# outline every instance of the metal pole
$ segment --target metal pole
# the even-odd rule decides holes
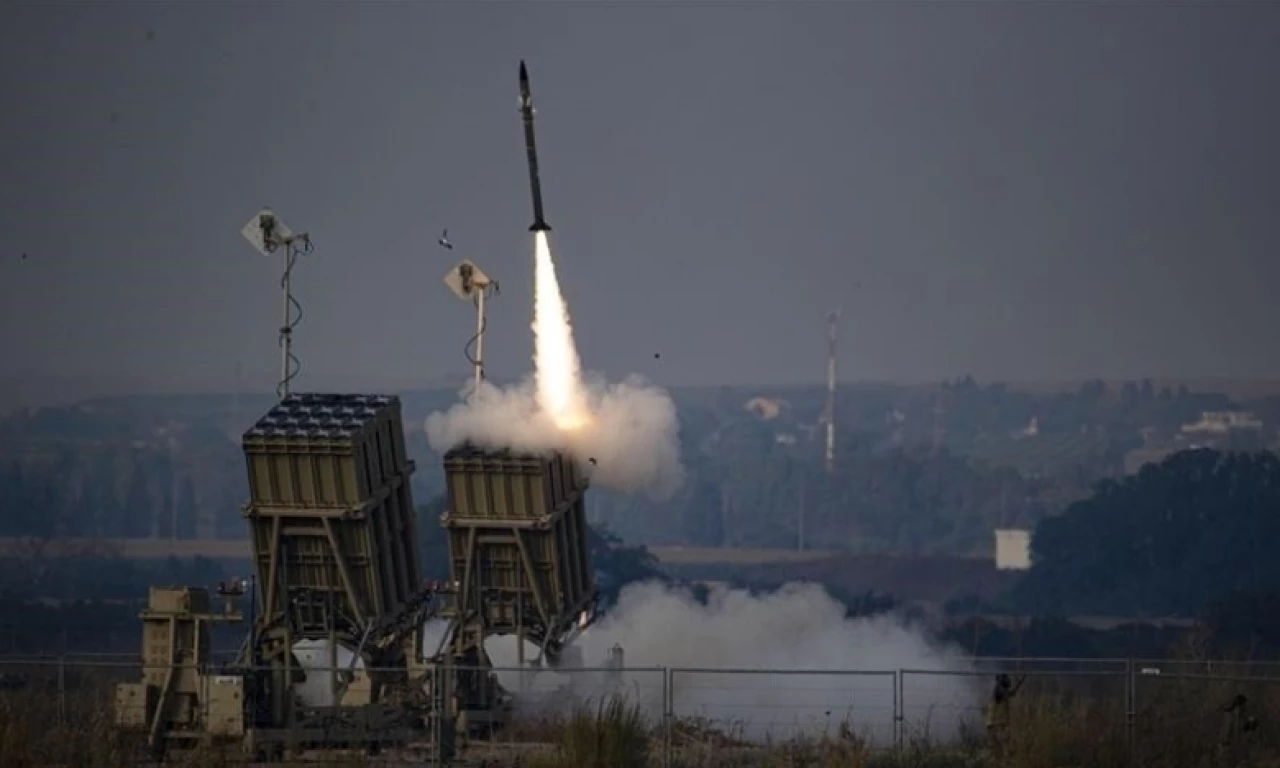
[[[66,660],[65,655],[60,655],[59,660],[57,674],[58,702],[58,725],[65,725],[66,721],[66,687],[65,668]]]
[[[516,568],[516,576],[515,605],[517,646],[518,688],[521,694],[527,693],[527,663],[525,650],[523,614],[524,577],[524,568]]]
[[[328,599],[326,609],[328,629],[329,658],[330,706],[336,709],[339,705],[338,696],[338,677],[336,625],[334,612],[336,608],[332,585],[338,583],[335,566],[336,558],[336,553],[331,553],[334,559],[329,562],[328,573],[330,588],[326,590]],[[353,658],[353,666],[355,662]]]
[[[256,608],[257,604],[256,581],[256,573],[251,573],[249,578],[250,586],[250,616],[249,639],[249,665],[251,672],[256,672],[257,651],[256,640]]]
[[[475,394],[478,398],[483,377],[483,338],[485,327],[485,295],[487,286],[480,285],[477,292],[477,328],[475,366]]]
[[[283,324],[281,328],[281,372],[280,395],[282,399],[288,396],[289,384],[289,372],[291,352],[291,273],[293,246],[292,239],[284,244],[283,255],[282,303]]]
[[[673,671],[669,668],[663,671],[663,750],[662,765],[666,768],[670,768],[672,761],[672,722],[674,715]]]
[[[1136,765],[1135,758],[1136,691],[1136,685],[1135,670],[1133,660],[1129,658],[1126,662],[1126,718],[1127,764],[1131,768]]]
[[[901,752],[904,745],[905,717],[905,674],[901,669],[895,672],[895,738],[897,750]]]
[[[280,301],[283,305],[280,310],[284,316],[284,322],[280,327],[280,400],[289,396],[289,347],[291,343],[289,328],[289,283],[289,260],[293,247],[291,243],[284,243],[284,275],[280,284]]]

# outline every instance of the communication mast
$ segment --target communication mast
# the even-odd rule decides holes
[[[474,371],[473,397],[478,397],[484,376],[483,349],[483,338],[486,328],[486,297],[491,292],[498,293],[498,283],[492,280],[471,261],[464,259],[448,272],[444,277],[444,281],[459,299],[473,302],[477,312],[477,329],[475,335],[467,343],[464,352]],[[474,344],[475,353],[472,357],[471,348]]]
[[[302,314],[301,306],[291,294],[291,274],[298,255],[309,253],[314,250],[308,233],[295,234],[278,218],[270,208],[264,208],[246,223],[241,233],[253,247],[264,255],[270,255],[278,251],[282,252],[283,270],[281,281],[283,322],[279,332],[279,343],[281,350],[281,378],[277,387],[277,395],[282,401],[289,393],[289,384],[299,373],[302,364],[292,352],[292,332],[301,320]]]
[[[837,381],[837,325],[842,313],[842,309],[837,309],[827,314],[827,394],[824,417],[825,427],[825,467],[829,474],[834,471],[835,451],[835,400]]]

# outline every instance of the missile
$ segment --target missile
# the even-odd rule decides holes
[[[524,134],[532,195],[534,220],[529,229],[532,232],[545,232],[551,229],[544,219],[541,194],[534,129],[534,113],[528,75],[525,63],[521,59],[519,72],[520,104],[524,128]]]

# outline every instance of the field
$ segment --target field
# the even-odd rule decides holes
[[[1280,766],[1280,679],[1265,668],[1165,663],[1161,666],[1021,660],[1013,674],[1026,683],[1009,707],[1006,736],[990,741],[983,727],[983,699],[994,667],[950,672],[905,670],[861,673],[888,677],[879,689],[847,673],[814,673],[654,670],[661,687],[653,689],[639,683],[646,671],[627,671],[627,683],[609,692],[575,697],[572,705],[520,709],[511,725],[488,740],[470,743],[454,764],[538,768],[662,766],[670,768],[791,767],[1049,768],[1083,766],[1129,766],[1133,768],[1199,768],[1203,766]],[[137,678],[136,664],[0,661],[0,764],[8,768],[59,766],[92,768],[150,764],[138,741],[124,738],[111,726],[112,684]],[[319,755],[298,756],[295,763],[355,766],[422,764],[422,758]],[[213,766],[247,765],[237,749],[208,748],[172,758],[166,765]],[[826,718],[805,719],[826,706]],[[848,708],[838,708],[840,694],[850,702]],[[1241,696],[1245,704],[1227,712]]]

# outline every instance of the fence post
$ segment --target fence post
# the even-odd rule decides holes
[[[199,696],[200,723],[202,728],[207,732],[209,725],[211,687],[214,668],[211,663],[205,663],[198,671],[201,690]]]
[[[62,726],[66,724],[66,687],[65,664],[66,659],[65,654],[60,654],[58,662],[57,677],[58,703],[58,725]]]
[[[905,718],[905,672],[900,669],[895,671],[894,676],[894,737],[896,749],[899,753],[903,750],[904,742]]]
[[[673,708],[673,671],[666,667],[663,671],[663,703],[662,707],[663,735],[663,751],[662,762],[663,768],[670,768],[672,757],[672,730]]]
[[[1135,748],[1136,694],[1137,696],[1135,669],[1132,658],[1126,660],[1126,738],[1127,764],[1132,768],[1136,765],[1135,760]]]

